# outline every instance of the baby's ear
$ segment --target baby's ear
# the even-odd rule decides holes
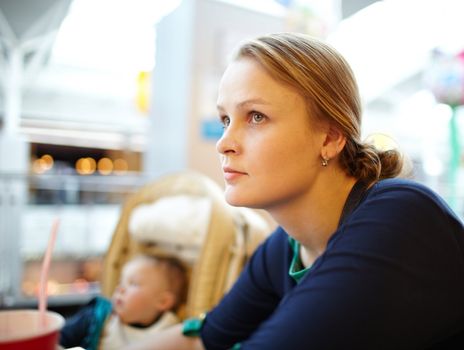
[[[163,292],[162,292],[157,302],[158,309],[161,311],[166,311],[171,310],[175,306],[176,298],[174,294],[170,291],[165,291]]]

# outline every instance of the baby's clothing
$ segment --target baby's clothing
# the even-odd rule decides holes
[[[128,345],[149,335],[179,323],[179,320],[175,314],[171,312],[165,312],[157,322],[146,328],[141,328],[128,325],[121,323],[120,318],[113,314],[108,318],[101,337],[99,349],[102,350],[110,350],[123,349]]]
[[[60,345],[65,348],[77,347],[81,347],[87,350],[100,350],[123,349],[127,344],[180,322],[176,315],[171,312],[166,312],[152,325],[146,328],[135,327],[122,324],[117,316],[112,313],[112,304],[108,299],[101,297],[97,297],[92,300],[76,314],[67,320],[60,333]]]

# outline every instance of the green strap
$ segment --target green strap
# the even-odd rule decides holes
[[[192,337],[198,337],[200,334],[201,329],[203,325],[206,315],[207,314],[203,313],[198,317],[190,318],[185,320],[183,323],[182,332],[185,336]]]

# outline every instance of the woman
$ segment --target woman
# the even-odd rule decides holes
[[[333,48],[313,38],[293,33],[280,33],[259,38],[243,44],[222,78],[219,90],[218,109],[225,132],[217,144],[224,173],[226,198],[230,205],[266,209],[281,226],[258,249],[233,288],[203,321],[189,321],[184,324],[184,334],[198,334],[199,338],[182,336],[180,326],[139,346],[148,349],[358,349],[406,349],[455,348],[463,344],[464,320],[464,226],[442,200],[429,189],[412,181],[396,179],[402,169],[401,156],[395,151],[381,152],[360,141],[361,108],[357,86],[349,65]]]

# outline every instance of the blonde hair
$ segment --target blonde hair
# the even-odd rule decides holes
[[[255,60],[275,79],[293,88],[306,100],[309,113],[315,121],[326,120],[340,130],[346,138],[346,144],[339,157],[340,164],[347,174],[370,183],[385,178],[395,177],[399,175],[403,167],[402,157],[397,150],[380,151],[372,145],[361,141],[361,105],[358,87],[353,73],[348,63],[334,48],[319,40],[306,35],[295,33],[276,33],[250,40],[242,44],[236,54],[235,59],[250,58]]]

